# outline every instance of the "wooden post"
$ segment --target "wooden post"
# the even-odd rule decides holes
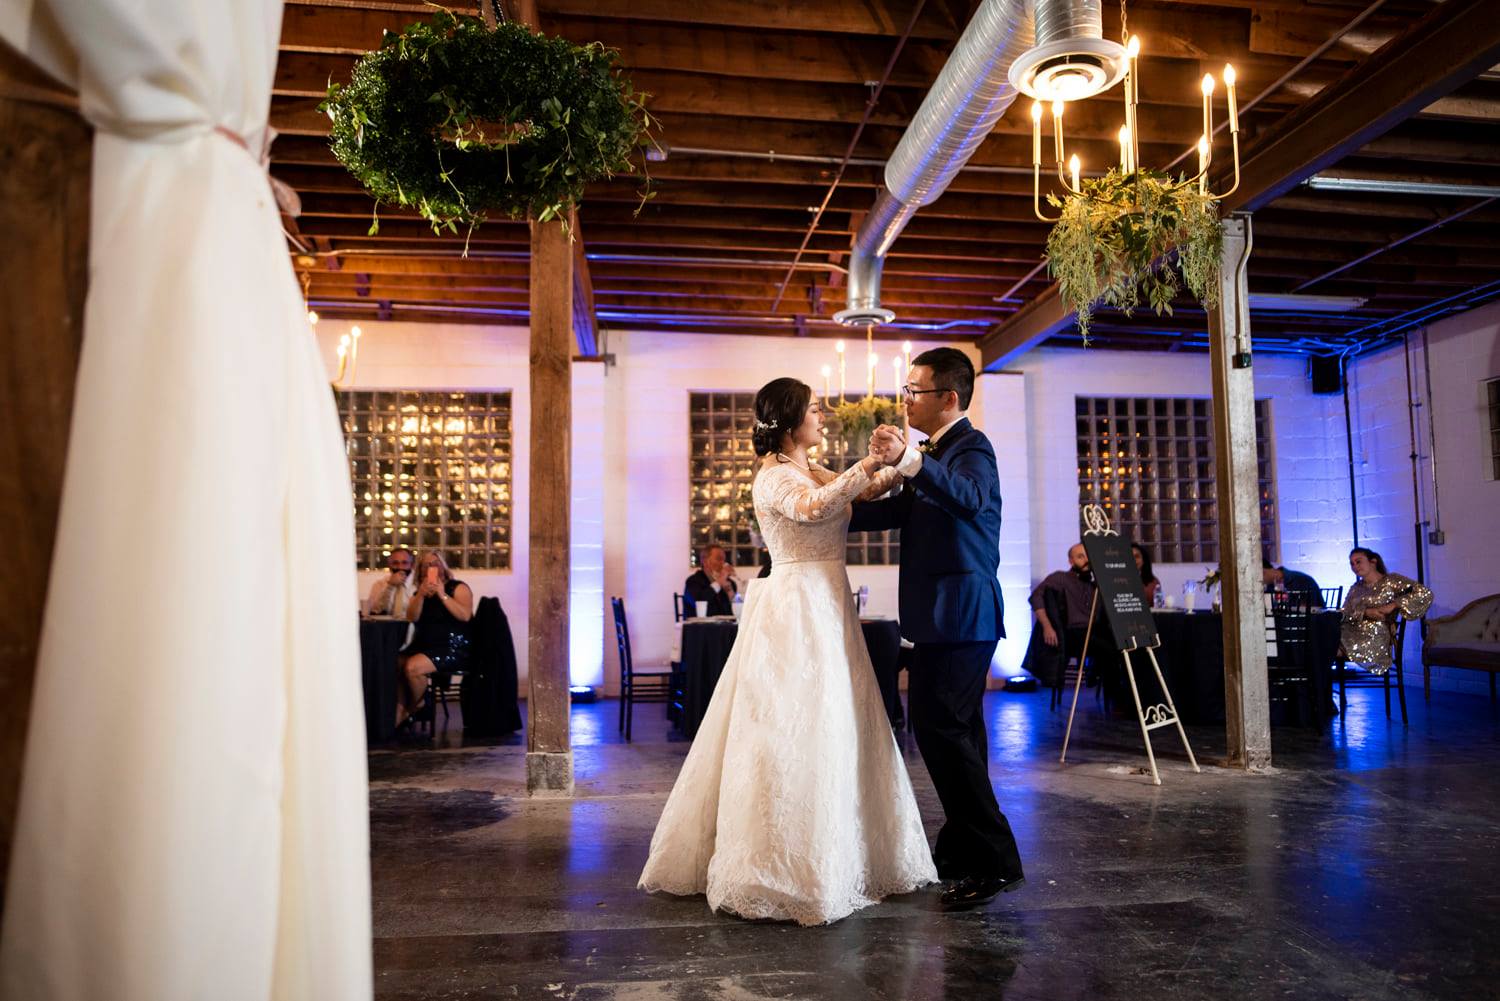
[[[1261,555],[1260,504],[1254,392],[1246,271],[1251,244],[1249,216],[1233,216],[1226,221],[1217,307],[1208,311],[1212,381],[1222,605],[1228,763],[1235,768],[1260,769],[1270,765],[1271,755]]]
[[[9,526],[8,555],[13,570],[0,583],[0,702],[10,714],[0,733],[0,883],[7,870],[48,573],[51,564],[82,331],[87,278],[92,130],[49,81],[0,45],[0,232],[7,234],[7,252],[0,255],[0,465],[0,522]]]
[[[571,385],[571,358],[573,351],[573,283],[574,249],[562,220],[532,224],[530,270],[530,451],[529,666],[527,785],[532,796],[570,796],[574,788],[569,726]]]

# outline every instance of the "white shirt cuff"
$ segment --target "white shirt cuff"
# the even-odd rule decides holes
[[[906,478],[912,478],[922,469],[923,455],[912,446],[907,446],[903,456],[895,467],[900,475]]]

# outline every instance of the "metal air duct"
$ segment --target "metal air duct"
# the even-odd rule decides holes
[[[885,253],[918,208],[937,199],[970,158],[1017,96],[1007,77],[1013,61],[1031,47],[1034,38],[1031,0],[985,0],[974,16],[884,169],[885,184],[856,236],[851,250],[846,309],[834,315],[844,325],[868,326],[892,321],[895,313],[879,306],[879,284]]]
[[[1009,72],[1010,83],[1019,91],[1041,101],[1072,101],[1087,98],[1108,89],[1123,77],[1127,62],[1124,46],[1102,38],[1102,0],[1037,0],[1035,11],[1035,46],[1013,62]]]

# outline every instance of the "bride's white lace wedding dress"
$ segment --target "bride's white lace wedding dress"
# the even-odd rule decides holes
[[[772,558],[772,572],[749,593],[734,647],[655,831],[639,887],[682,895],[706,893],[709,905],[748,918],[790,919],[804,925],[833,922],[890,894],[907,893],[937,879],[906,769],[890,729],[850,592],[844,557],[851,499],[884,493],[894,481],[893,469],[871,479],[858,464],[840,476],[786,462],[760,471],[753,488],[754,507]]]

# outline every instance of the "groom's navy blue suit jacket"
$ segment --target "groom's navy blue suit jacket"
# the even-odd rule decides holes
[[[965,418],[955,423],[923,458],[921,469],[894,498],[854,504],[850,532],[901,529],[900,550],[899,614],[902,635],[913,643],[953,643],[997,640],[1004,637],[1002,594],[997,580],[1001,502],[996,456],[988,439]]]

